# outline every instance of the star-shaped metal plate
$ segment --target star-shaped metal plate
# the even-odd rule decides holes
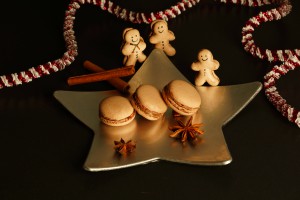
[[[168,127],[174,123],[171,109],[167,111],[164,117],[157,121],[150,121],[138,116],[128,125],[121,127],[113,127],[100,123],[98,116],[98,105],[103,98],[113,95],[120,95],[117,91],[78,92],[72,91],[56,91],[54,94],[55,98],[69,111],[94,132],[94,137],[90,151],[83,167],[89,171],[100,171],[117,169],[134,166],[160,160],[197,165],[225,165],[230,163],[232,159],[222,132],[222,126],[228,122],[242,110],[256,95],[261,89],[261,83],[256,82],[238,85],[210,87],[197,87],[202,99],[201,107],[194,117],[194,123],[204,123],[203,129],[205,133],[201,135],[197,143],[184,145],[180,141],[169,137],[170,131]],[[176,79],[180,79],[188,81],[177,69],[163,52],[159,50],[153,50],[145,62],[132,78],[129,82],[132,93],[141,84],[151,84],[161,89],[170,81]],[[119,141],[121,138],[135,141],[137,146],[135,151],[125,156],[120,156],[114,152],[114,141]]]

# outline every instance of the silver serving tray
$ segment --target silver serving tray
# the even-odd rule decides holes
[[[91,147],[84,165],[84,169],[91,171],[100,171],[117,169],[134,166],[160,160],[196,165],[208,165],[212,166],[225,165],[230,163],[232,159],[222,132],[222,127],[240,112],[256,95],[261,90],[262,84],[257,82],[238,85],[210,87],[197,87],[202,99],[201,109],[194,115],[193,123],[204,123],[203,129],[205,133],[201,135],[196,144],[191,145],[190,143],[183,145],[180,141],[169,137],[170,132],[168,127],[174,123],[172,112],[169,108],[164,117],[157,121],[150,121],[138,116],[130,124],[120,127],[114,127],[108,126],[100,122],[98,116],[98,105],[103,98],[113,95],[121,95],[116,91],[77,92],[73,91],[57,91],[53,94],[59,102],[83,123],[93,131],[94,137]],[[133,93],[140,84],[152,84],[161,90],[169,81],[176,79],[180,79],[188,81],[177,69],[163,52],[157,49],[152,51],[147,59],[129,82],[131,88],[130,92]],[[135,151],[125,156],[120,156],[114,152],[114,141],[118,141],[122,138],[125,140],[134,140],[137,146]]]

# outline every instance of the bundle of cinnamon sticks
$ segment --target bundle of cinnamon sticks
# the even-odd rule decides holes
[[[93,63],[92,62],[87,60],[83,64],[84,68],[85,68],[95,73],[93,73],[85,75],[76,76],[68,78],[67,82],[69,86],[88,83],[97,82],[106,80],[107,81],[119,91],[125,93],[127,93],[129,89],[129,84],[120,78],[121,77],[129,76],[134,74],[135,73],[135,69],[133,65],[121,67],[109,70],[106,70]]]

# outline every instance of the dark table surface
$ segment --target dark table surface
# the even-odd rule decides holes
[[[125,22],[106,12],[92,5],[84,5],[77,11],[75,26],[79,54],[74,62],[64,70],[23,85],[1,90],[0,101],[0,200],[17,199],[117,199],[123,198],[144,199],[185,199],[189,198],[206,199],[299,199],[300,159],[300,129],[285,118],[270,104],[262,90],[246,108],[222,129],[234,161],[228,165],[216,167],[203,167],[171,163],[162,161],[145,165],[119,170],[95,173],[86,171],[82,168],[93,138],[93,133],[58,103],[53,96],[53,92],[57,90],[91,91],[113,89],[107,82],[69,87],[66,83],[67,77],[88,73],[82,67],[82,62],[87,59],[107,68],[121,67],[122,57],[120,50],[122,30],[127,27],[139,28],[142,36],[147,37],[150,30],[149,25],[143,24],[139,25]],[[241,29],[249,18],[270,7],[254,8],[223,4],[208,0],[203,0],[196,6],[176,18],[169,21],[169,28],[176,34],[176,40],[172,43],[178,53],[170,59],[189,80],[193,81],[194,74],[189,67],[196,58],[199,49],[209,48],[221,65],[217,73],[221,80],[221,85],[232,85],[263,80],[263,76],[272,66],[266,61],[259,60],[243,50],[241,43]],[[6,1],[1,5],[0,20],[1,27],[0,36],[0,74],[7,74],[27,69],[61,57],[65,50],[65,46],[62,31],[65,11],[69,2],[65,0],[47,1]],[[293,12],[281,21],[267,23],[258,28],[254,35],[258,45],[264,48],[275,49],[300,48],[300,4],[298,0],[293,0]],[[280,79],[278,83],[278,90],[292,105],[299,109],[300,95],[299,89],[300,79],[300,70],[296,69]],[[174,0],[163,1],[155,0],[148,1],[127,0],[118,2],[129,9],[143,11],[162,10],[175,3]],[[145,53],[151,52],[151,46]]]

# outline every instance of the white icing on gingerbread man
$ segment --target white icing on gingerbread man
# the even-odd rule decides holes
[[[209,85],[213,86],[217,86],[219,84],[220,80],[216,74],[213,71],[218,69],[220,65],[218,61],[213,59],[213,55],[212,54],[209,50],[205,49],[203,49],[199,51],[198,56],[198,62],[194,62],[191,66],[192,70],[196,71],[200,71],[199,72],[195,79],[195,85],[198,86],[202,86],[206,81]]]
[[[175,40],[175,36],[173,32],[169,30],[168,31],[168,26],[166,21],[162,20],[156,20],[151,23],[152,34],[151,32],[150,37],[149,39],[150,43],[155,44],[155,48],[162,49],[168,56],[172,56],[175,55],[176,51],[171,45],[169,42]]]
[[[146,46],[146,44],[143,39],[140,35],[139,31],[136,29],[130,28],[126,28],[123,32],[123,44],[121,48],[122,54],[125,56],[123,62],[124,65],[127,66],[131,65],[135,66],[135,65],[137,61],[142,62],[146,59],[146,55],[142,52],[145,50]]]

